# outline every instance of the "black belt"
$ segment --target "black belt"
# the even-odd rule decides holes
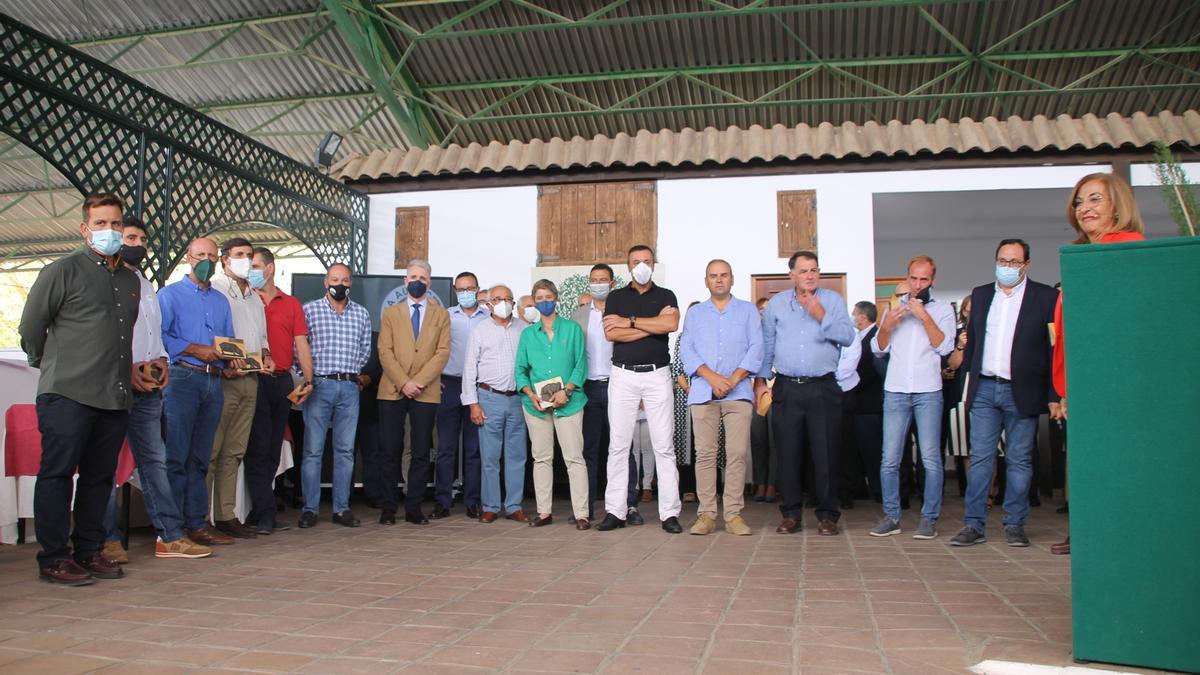
[[[836,381],[836,376],[832,373],[828,373],[823,375],[811,377],[801,376],[797,377],[780,374],[776,377],[792,383],[800,385],[818,382],[829,381]]]
[[[613,365],[624,370],[637,373],[643,373],[652,372],[658,369],[666,367],[666,365],[646,364],[624,364],[614,362]]]
[[[174,365],[186,368],[194,371],[216,376],[221,374],[222,368],[210,365],[198,366],[189,362],[179,361],[172,364]]]
[[[606,384],[609,382],[609,378],[605,377],[603,378],[590,378],[586,381],[602,384]]]
[[[359,375],[352,373],[332,373],[330,374],[325,374],[317,375],[318,378],[329,379],[340,381],[356,381]]]
[[[260,374],[270,377],[277,378],[291,375],[289,370],[275,370],[273,371],[265,371]]]
[[[521,392],[515,391],[505,391],[494,388],[486,383],[481,382],[477,383],[477,388],[499,395],[510,397],[518,395]]]
[[[991,375],[980,375],[981,378],[995,381],[1001,384],[1011,384],[1012,381],[1009,379],[997,376]]]
[[[456,376],[444,374],[442,374],[440,378],[445,379],[456,380],[461,382],[462,377],[460,376]]]

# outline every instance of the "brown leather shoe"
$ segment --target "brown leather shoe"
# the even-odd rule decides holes
[[[591,528],[590,520],[586,518],[580,518],[575,520],[575,526],[577,530],[587,530]]]
[[[529,522],[532,527],[540,527],[551,524],[553,521],[552,515],[541,516],[539,515],[533,520]]]
[[[217,530],[222,533],[235,538],[250,539],[257,537],[257,531],[247,527],[236,518],[229,520],[215,521],[214,525]]]
[[[839,529],[837,523],[831,520],[820,520],[818,526],[818,534],[825,536],[833,536],[839,534]]]
[[[529,521],[528,517],[524,514],[523,510],[518,510],[517,512],[510,513],[506,516],[507,519],[512,520],[519,522],[525,523]]]
[[[76,561],[76,564],[93,577],[103,579],[121,579],[125,574],[119,565],[106,559],[98,552],[86,560],[80,561]]]
[[[100,554],[107,560],[116,564],[127,564],[129,560],[127,553],[122,545],[119,541],[106,542]]]
[[[233,544],[235,540],[231,537],[219,532],[213,528],[208,526],[195,530],[185,530],[186,536],[195,543],[206,546],[221,545],[229,545]]]
[[[486,511],[482,513],[478,521],[483,523],[488,524],[495,522],[498,516],[495,512]]]
[[[59,585],[72,586],[82,586],[94,584],[94,580],[89,572],[70,559],[61,559],[46,567],[41,567],[39,571],[39,578],[43,581]]]
[[[1067,539],[1062,542],[1051,545],[1050,550],[1051,553],[1057,555],[1070,555],[1071,551],[1070,546],[1070,538],[1068,535]]]
[[[801,530],[801,524],[799,520],[794,518],[784,518],[780,523],[776,530],[776,533],[783,534],[790,534],[798,532]]]

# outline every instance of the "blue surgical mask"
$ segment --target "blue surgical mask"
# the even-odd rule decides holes
[[[424,296],[427,290],[427,285],[421,280],[416,279],[409,282],[406,287],[409,296],[418,299]]]
[[[456,293],[458,304],[465,309],[470,309],[475,307],[477,303],[476,291],[461,291]]]
[[[92,231],[91,248],[105,256],[114,256],[119,250],[122,243],[122,231],[109,229],[109,230]]]
[[[542,315],[548,317],[555,313],[556,305],[556,301],[548,300],[545,300],[535,303],[535,306]]]
[[[995,274],[997,282],[1003,286],[1013,286],[1018,283],[1020,276],[1020,270],[1000,265],[996,265]]]
[[[250,286],[255,289],[260,289],[264,287],[266,283],[266,279],[264,271],[259,269],[251,269],[248,273],[247,280]]]

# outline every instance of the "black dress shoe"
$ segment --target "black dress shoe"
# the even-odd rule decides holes
[[[302,529],[311,528],[317,524],[317,517],[316,512],[304,511],[301,516],[298,523],[298,527]]]
[[[441,519],[449,517],[452,514],[448,508],[440,506],[436,506],[431,516],[432,518],[437,519]]]
[[[379,523],[383,525],[392,525],[396,524],[396,515],[395,511],[389,510],[383,510],[379,518]]]
[[[626,523],[631,526],[637,526],[644,525],[645,521],[643,517],[637,509],[630,509],[627,514]]]
[[[425,525],[429,523],[428,518],[423,513],[406,511],[405,518],[406,522],[417,525]]]
[[[626,527],[626,521],[622,520],[611,514],[606,514],[605,518],[594,528],[600,531],[608,531]]]
[[[335,513],[332,517],[332,523],[343,525],[343,526],[355,528],[360,526],[361,524],[360,520],[354,516],[350,510],[347,510],[341,513]]]
[[[264,536],[268,536],[274,532],[274,523],[270,520],[259,518],[255,525],[254,529],[257,535]]]
[[[468,506],[466,510],[466,515],[469,519],[478,520],[480,517],[482,512],[480,506],[476,505],[474,506]]]
[[[677,517],[672,516],[662,522],[662,529],[667,532],[673,534],[678,534],[682,532],[682,528]]]

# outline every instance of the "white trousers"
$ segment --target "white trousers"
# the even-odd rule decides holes
[[[673,443],[673,410],[674,402],[670,369],[665,367],[646,373],[636,373],[614,366],[610,375],[608,407],[610,438],[605,499],[605,511],[623,520],[627,517],[629,454],[638,417],[639,403],[644,403],[648,431],[654,451],[659,493],[658,505],[660,520],[679,516],[681,509],[676,462]]]

